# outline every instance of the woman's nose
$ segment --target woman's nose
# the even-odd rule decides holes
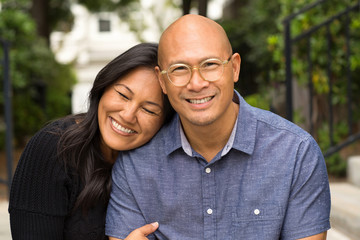
[[[129,104],[127,104],[119,113],[122,119],[127,122],[130,123],[134,123],[136,122],[136,118],[137,108],[136,106]]]

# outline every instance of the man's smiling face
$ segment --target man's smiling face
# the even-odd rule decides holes
[[[160,80],[163,90],[168,96],[173,107],[178,113],[181,119],[183,125],[189,124],[199,126],[206,126],[218,121],[223,120],[230,111],[233,96],[234,84],[238,79],[239,63],[241,57],[237,54],[231,55],[231,49],[225,33],[217,26],[206,21],[191,21],[191,16],[181,22],[169,28],[160,41],[159,52],[159,63],[161,70],[167,70],[170,65],[178,63],[184,63],[193,66],[197,66],[206,59],[211,58],[217,58],[221,60],[227,60],[231,56],[230,62],[224,65],[224,71],[222,76],[219,80],[212,82],[204,80],[200,75],[197,69],[194,69],[190,80],[188,84],[182,87],[174,86],[167,78],[166,74],[159,74]]]

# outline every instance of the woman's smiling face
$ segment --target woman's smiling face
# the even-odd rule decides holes
[[[109,152],[133,149],[143,145],[151,139],[161,127],[164,121],[164,107],[162,91],[156,74],[153,69],[140,67],[133,70],[123,77],[110,87],[106,89],[100,100],[98,108],[98,120],[101,137],[102,151]]]

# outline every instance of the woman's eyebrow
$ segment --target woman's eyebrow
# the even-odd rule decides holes
[[[147,101],[144,103],[149,104],[159,107],[161,109],[162,108],[160,104],[154,102],[148,101]]]
[[[125,88],[132,94],[135,94],[133,92],[130,88],[123,84],[119,83],[115,85],[120,86],[121,86]]]

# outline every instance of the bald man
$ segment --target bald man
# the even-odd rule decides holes
[[[178,114],[146,145],[135,150],[121,153],[113,169],[113,186],[107,214],[106,233],[112,239],[207,239],[254,239],[258,240],[293,239],[326,239],[326,232],[329,228],[330,197],[327,173],[324,158],[315,140],[307,133],[292,123],[270,112],[249,106],[234,88],[234,83],[238,81],[241,59],[239,53],[233,53],[228,37],[222,27],[210,19],[196,15],[184,15],[166,29],[160,38],[158,66],[156,69],[163,92],[168,95],[171,104]],[[127,238],[128,234],[133,230],[151,222],[155,222],[136,230]]]

